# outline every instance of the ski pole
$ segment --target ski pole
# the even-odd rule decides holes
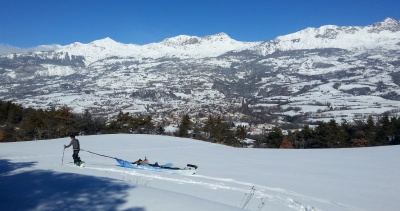
[[[65,149],[65,148],[64,146],[62,159],[62,164],[60,165],[63,165],[63,161]]]

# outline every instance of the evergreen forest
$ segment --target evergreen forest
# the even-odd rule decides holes
[[[396,145],[400,144],[400,117],[385,115],[377,117],[370,116],[366,121],[356,120],[351,123],[344,122],[339,124],[333,119],[328,122],[317,122],[317,125],[306,125],[300,130],[290,131],[284,134],[281,128],[277,126],[271,130],[255,135],[250,135],[249,130],[246,126],[237,126],[220,116],[208,116],[205,121],[194,120],[187,114],[183,115],[177,131],[172,133],[166,133],[162,125],[154,125],[151,116],[135,116],[128,113],[120,112],[110,120],[100,117],[95,117],[87,110],[81,114],[77,114],[67,107],[42,109],[26,108],[12,102],[0,100],[0,142],[30,141],[60,138],[72,135],[87,135],[121,133],[157,134],[191,138],[236,147],[249,147],[249,143],[243,140],[252,139],[251,147],[260,148],[340,148]]]

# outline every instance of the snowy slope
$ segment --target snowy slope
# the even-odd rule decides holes
[[[183,166],[190,162],[199,165],[196,175],[186,176],[121,168],[114,159],[91,154],[83,151],[79,154],[86,163],[85,169],[71,166],[71,149],[66,149],[63,157],[63,144],[69,143],[69,138],[50,140],[0,144],[0,196],[2,209],[7,210],[182,210],[239,210],[244,207],[244,210],[398,210],[397,196],[400,194],[399,159],[400,146],[368,148],[344,149],[293,150],[233,148],[194,140],[163,136],[120,134],[76,137],[81,141],[82,148],[104,155],[133,161],[146,156],[153,162],[158,161],[159,163],[172,162],[176,166]]]

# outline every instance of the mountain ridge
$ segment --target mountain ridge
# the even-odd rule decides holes
[[[171,55],[179,56],[185,58],[194,57],[198,58],[219,56],[230,51],[239,51],[248,50],[255,51],[263,55],[270,54],[278,50],[282,51],[304,49],[327,48],[341,48],[345,49],[364,48],[375,48],[381,46],[389,47],[396,44],[400,35],[400,21],[392,18],[387,18],[383,21],[367,26],[344,26],[327,25],[316,28],[308,28],[291,34],[280,36],[272,40],[261,42],[248,42],[236,41],[223,32],[214,35],[210,35],[202,37],[183,35],[167,38],[160,42],[141,45],[119,43],[110,38],[106,38],[91,42],[89,44],[99,48],[95,55],[101,55],[99,51],[109,51],[102,58],[114,55],[136,57],[161,57]],[[62,48],[55,50],[59,52],[69,50]],[[75,55],[80,55],[78,51],[72,51]],[[93,59],[101,59],[98,56]],[[90,56],[87,54],[80,54],[86,56]]]

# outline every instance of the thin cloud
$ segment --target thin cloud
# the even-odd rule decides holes
[[[30,48],[25,48],[15,47],[10,45],[6,45],[0,44],[0,55],[4,55],[16,53],[25,53],[41,51],[50,51],[58,49],[62,47],[63,46],[55,44],[51,45],[41,45],[36,47]]]

